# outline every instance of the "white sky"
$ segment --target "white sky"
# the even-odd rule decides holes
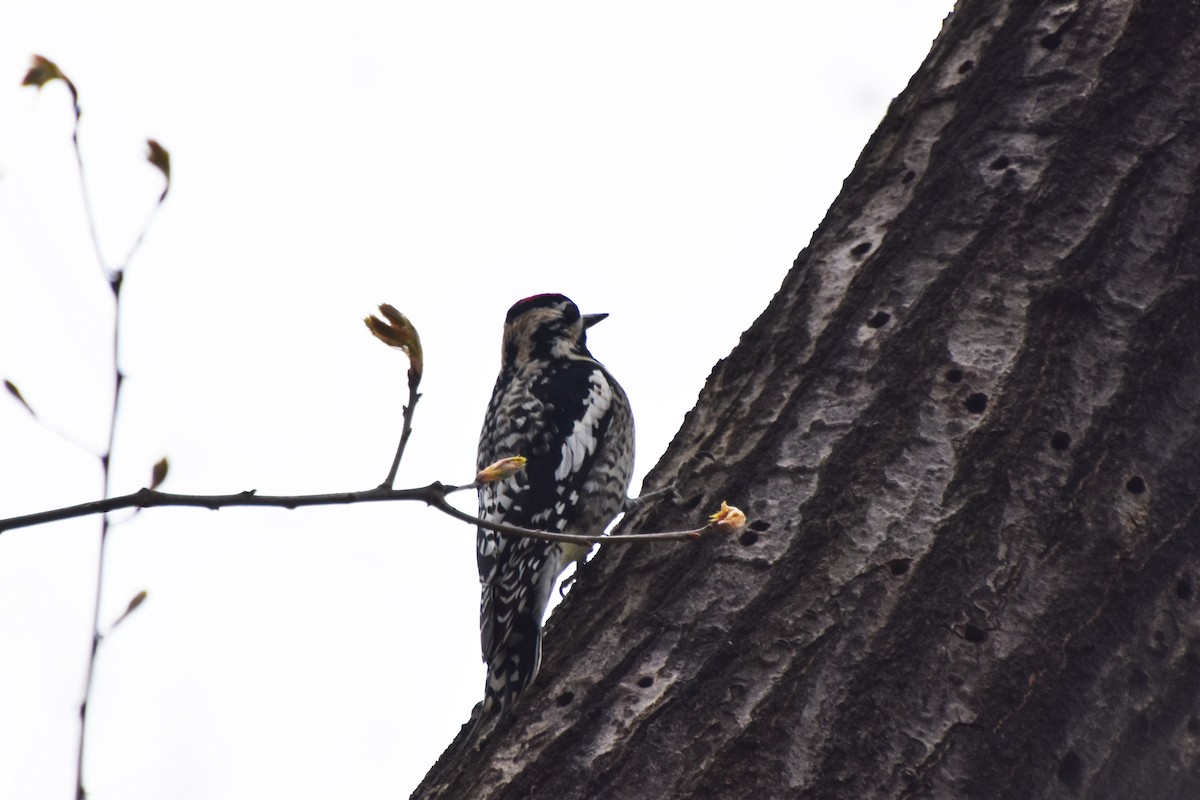
[[[927,54],[950,0],[716,3],[288,3],[42,0],[0,7],[0,376],[16,383],[47,424],[98,451],[109,418],[111,301],[89,241],[70,143],[70,102],[61,83],[39,92],[18,86],[33,52],[55,60],[79,87],[84,114],[81,138],[106,259],[123,257],[162,185],[143,158],[145,138],[158,138],[173,154],[173,191],[126,276],[123,320],[125,387],[113,467],[116,494],[144,486],[156,459],[171,458],[168,491],[302,493],[370,488],[384,478],[399,430],[405,359],[372,340],[359,320],[381,302],[394,303],[418,325],[428,354],[423,399],[398,485],[469,481],[481,416],[498,366],[500,327],[509,304],[530,294],[557,290],[610,317],[589,336],[592,350],[624,384],[636,408],[640,479],[669,443],[711,369],[763,309],[829,205],[886,108]],[[140,589],[150,597],[101,647],[89,723],[86,783],[93,799],[397,797],[409,793],[454,735],[482,693],[472,529],[413,503],[299,510],[149,509],[111,533],[102,615],[110,623]],[[71,798],[78,717],[92,618],[99,520],[92,518],[0,534],[0,798]],[[95,499],[101,487],[97,459],[46,429],[0,394],[0,517]]]

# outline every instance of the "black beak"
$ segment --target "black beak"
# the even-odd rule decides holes
[[[585,330],[593,326],[606,318],[609,314],[605,313],[601,313],[599,314],[588,314],[582,315],[583,327]]]

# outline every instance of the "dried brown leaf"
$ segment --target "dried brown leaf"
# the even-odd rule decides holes
[[[137,609],[147,597],[148,593],[146,590],[141,590],[133,597],[129,603],[125,613],[127,615]]]
[[[166,181],[166,185],[160,198],[160,202],[164,199],[170,187],[171,176],[170,161],[170,152],[154,139],[147,139],[148,150],[147,155],[147,160],[162,173]]]
[[[16,385],[9,380],[5,379],[4,384],[5,388],[25,409],[29,413],[36,418],[36,413],[24,398]]]
[[[54,62],[39,55],[34,55],[30,67],[22,81],[22,86],[33,86],[39,89],[51,81],[56,79],[67,80],[65,76]]]
[[[109,629],[110,631],[114,629],[133,613],[145,600],[148,594],[146,590],[141,590],[130,600],[126,610],[118,619],[114,621]]]
[[[40,90],[43,86],[55,80],[62,80],[66,85],[72,97],[74,111],[77,125],[81,114],[77,89],[73,83],[59,68],[55,63],[39,55],[33,55],[31,64],[22,81],[22,86],[32,86]]]
[[[169,463],[168,458],[164,457],[154,464],[152,471],[151,482],[149,488],[154,490],[165,481],[169,470]]]

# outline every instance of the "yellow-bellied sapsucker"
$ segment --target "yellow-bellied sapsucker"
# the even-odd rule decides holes
[[[573,301],[556,293],[522,299],[509,310],[504,327],[501,370],[483,424],[477,458],[480,470],[502,458],[521,455],[528,459],[524,471],[479,488],[479,515],[484,519],[545,531],[583,534],[601,532],[624,507],[634,459],[634,434],[631,410],[625,392],[586,347],[586,330],[608,315],[581,315]],[[559,574],[572,561],[584,558],[589,548],[507,535],[481,528],[477,532],[477,557],[481,586],[480,630],[483,659],[488,667],[483,708],[477,722],[504,711],[537,674],[541,653],[541,627],[548,600]]]

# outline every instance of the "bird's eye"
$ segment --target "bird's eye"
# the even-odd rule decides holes
[[[562,315],[563,319],[568,325],[572,325],[580,319],[580,313],[577,307],[573,303],[569,303],[563,308]]]

